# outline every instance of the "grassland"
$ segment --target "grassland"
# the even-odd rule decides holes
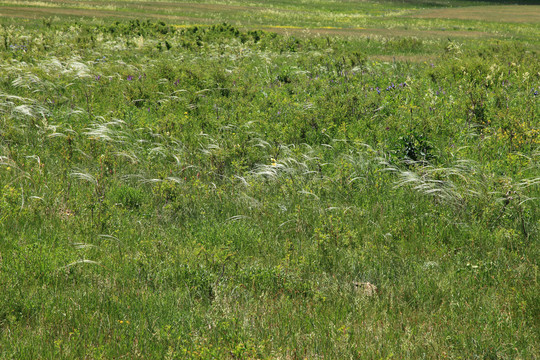
[[[478,2],[451,2],[468,10],[442,2],[282,1],[223,1],[186,3],[123,1],[2,1],[0,12],[0,58],[0,358],[102,359],[121,358],[220,359],[536,359],[540,354],[538,265],[540,229],[540,144],[539,103],[540,81],[538,5],[488,6]]]
[[[335,31],[337,36],[347,34],[352,36],[381,35],[418,36],[422,37],[436,35],[442,37],[489,37],[513,39],[517,36],[524,37],[537,44],[540,33],[537,25],[540,21],[540,5],[477,6],[486,2],[446,1],[417,1],[413,2],[393,1],[334,1],[330,0],[310,1],[202,1],[180,2],[117,1],[99,0],[82,1],[64,0],[37,1],[31,0],[6,0],[0,2],[0,15],[28,19],[43,18],[70,19],[83,17],[90,18],[110,19],[114,18],[159,20],[182,25],[212,24],[225,22],[246,29],[287,29],[292,32],[299,32],[307,29],[316,33],[331,33]],[[470,5],[466,7],[455,8],[460,5]]]

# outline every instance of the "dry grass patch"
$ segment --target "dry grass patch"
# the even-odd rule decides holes
[[[503,6],[485,6],[458,8],[450,8],[427,10],[423,12],[412,15],[408,17],[419,18],[449,19],[470,20],[490,21],[501,22],[526,23],[540,23],[540,6],[536,5],[505,5]]]
[[[446,31],[440,30],[416,30],[372,28],[361,29],[357,28],[305,28],[290,26],[291,27],[281,26],[263,26],[262,29],[268,31],[283,34],[293,34],[297,35],[301,34],[309,36],[316,36],[323,35],[353,37],[381,36],[384,37],[407,37],[430,38],[445,38],[449,37],[456,38],[482,38],[497,37],[497,35],[479,31],[460,31],[450,30]]]
[[[70,16],[81,17],[110,18],[135,19],[154,19],[174,21],[205,23],[209,23],[213,20],[194,17],[171,15],[167,15],[151,13],[134,13],[120,11],[108,10],[83,9],[67,8],[59,8],[53,7],[49,8],[27,7],[14,7],[0,7],[0,17],[7,17],[26,18],[30,19],[55,16]]]
[[[196,10],[225,12],[253,10],[253,7],[245,6],[214,4],[192,3],[166,2],[153,2],[143,1],[139,2],[121,1],[86,1],[64,0],[30,1],[10,0],[4,0],[4,4],[27,6],[38,6],[51,7],[68,5],[78,7],[83,7],[103,9],[117,8],[126,9],[140,9],[174,11]]]

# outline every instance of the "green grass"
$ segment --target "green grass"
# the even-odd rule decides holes
[[[288,30],[283,29],[284,10],[241,26],[135,20],[117,18],[1,19],[0,43],[0,358],[44,358],[343,359],[442,359],[535,359],[539,353],[538,241],[540,230],[540,160],[538,28],[528,23],[409,17],[427,3],[317,2],[229,3],[301,11],[312,5],[313,12],[302,18],[291,16]],[[355,4],[372,12],[402,10],[402,15],[365,17],[377,26],[360,36],[362,30],[325,29]],[[221,9],[207,19],[238,23],[247,18],[245,11]],[[479,34],[448,38],[449,31]],[[275,32],[260,31],[270,25]]]
[[[329,0],[300,2],[296,1],[231,1],[165,2],[123,1],[74,1],[66,0],[34,1],[0,1],[0,14],[18,19],[45,19],[49,23],[53,21],[71,21],[82,18],[110,21],[114,19],[151,19],[184,26],[189,25],[212,24],[226,22],[241,28],[254,29],[266,28],[272,30],[286,29],[290,32],[303,33],[308,29],[316,34],[329,34],[361,37],[374,35],[447,39],[456,39],[476,37],[526,41],[537,48],[540,35],[537,24],[540,20],[540,7],[532,2],[528,6],[518,5],[504,6],[485,6],[486,3],[497,5],[501,2],[441,1],[333,1]]]

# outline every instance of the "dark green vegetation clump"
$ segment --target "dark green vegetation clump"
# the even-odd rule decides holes
[[[323,359],[368,358],[531,359],[539,354],[540,291],[538,281],[540,222],[540,133],[539,120],[540,62],[534,48],[523,42],[486,39],[470,42],[447,39],[302,37],[239,29],[230,25],[179,27],[158,22],[136,21],[107,24],[83,21],[39,27],[7,25],[0,27],[0,275],[0,358],[82,358]],[[428,56],[425,61],[377,60],[371,55],[380,54]]]

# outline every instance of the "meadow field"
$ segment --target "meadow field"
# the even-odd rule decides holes
[[[129,0],[0,0],[0,359],[536,359],[540,357],[540,289],[538,282],[540,223],[540,6],[525,0],[506,6],[504,1],[384,0],[193,0],[189,3]]]

